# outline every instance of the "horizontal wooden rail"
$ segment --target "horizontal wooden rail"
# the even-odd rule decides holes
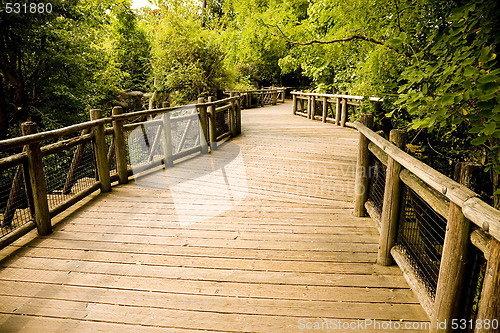
[[[381,227],[379,246],[379,263],[386,264],[391,260],[386,253],[389,248],[391,255],[403,272],[406,279],[418,298],[422,306],[431,319],[431,332],[451,332],[451,327],[440,329],[436,323],[449,322],[459,314],[464,288],[472,288],[478,297],[477,289],[480,284],[469,287],[466,281],[466,261],[473,260],[468,257],[469,247],[473,246],[482,251],[487,262],[485,277],[483,282],[478,309],[478,320],[497,318],[500,314],[500,307],[495,306],[498,301],[496,297],[500,291],[500,211],[487,204],[469,186],[474,185],[473,176],[480,166],[470,163],[460,164],[459,182],[449,178],[403,151],[405,145],[398,147],[392,137],[397,130],[391,130],[391,142],[370,129],[364,117],[354,123],[362,139],[370,142],[366,145],[360,145],[360,152],[365,149],[371,152],[386,168],[384,185],[385,189],[381,214],[370,199],[366,200],[367,187],[361,193],[355,192],[355,207],[361,203],[369,214]],[[439,253],[439,266],[437,280],[424,282],[422,270],[426,264],[412,259],[410,253],[419,249],[402,241],[397,244],[395,229],[406,226],[401,225],[399,210],[404,205],[393,198],[400,198],[398,183],[399,179],[429,206],[435,213],[446,220],[444,238],[432,240],[442,248]],[[356,177],[356,188],[365,185]],[[363,212],[355,208],[354,215],[361,217]],[[474,230],[470,228],[470,221],[481,229]],[[390,209],[395,209],[396,214],[384,214]],[[395,163],[403,168],[394,172]],[[417,229],[422,227],[416,215]],[[428,287],[427,283],[432,283],[433,293]],[[360,163],[362,154],[358,153],[358,164]],[[368,164],[364,163],[364,170],[368,169]],[[389,222],[391,227],[383,231]],[[475,332],[484,332],[476,328]],[[403,232],[400,237],[406,237]]]
[[[156,126],[161,126],[163,123],[161,119],[157,120],[156,119],[154,120],[150,120],[141,122],[137,122],[124,125],[123,126],[123,130],[127,131],[131,131],[135,129],[136,128],[143,126],[149,128],[158,127]]]
[[[56,139],[82,130],[110,123],[112,122],[112,118],[103,118],[98,120],[90,121],[54,130],[32,134],[10,139],[0,141],[0,151],[4,151],[15,148],[35,143],[39,143],[46,140]]]
[[[218,113],[226,111],[230,109],[231,107],[231,105],[226,105],[224,106],[223,106],[215,108],[215,113]]]
[[[144,116],[150,116],[174,111],[186,106],[179,106],[175,107],[171,107],[155,109],[137,111],[133,112],[117,114],[112,116],[112,120],[124,120],[137,117]]]
[[[314,96],[321,97],[338,98],[342,98],[354,100],[364,100],[366,96],[362,96],[343,94],[330,94],[322,93],[302,92],[298,92],[294,91],[290,93],[293,95],[300,96]],[[374,97],[368,97],[369,100],[375,102],[382,102],[384,98]]]
[[[500,211],[492,207],[480,199],[476,193],[468,188],[449,178],[422,162],[401,150],[389,141],[380,136],[358,121],[354,123],[356,128],[374,144],[384,152],[386,153],[421,180],[455,204],[461,207],[464,214],[470,221],[489,232],[494,237],[498,240],[500,239]]]
[[[74,138],[61,141],[41,147],[42,156],[46,156],[49,155],[54,154],[61,151],[66,150],[78,145],[90,142],[93,138],[93,134],[87,134]]]
[[[27,156],[26,152],[22,152],[17,154],[5,157],[0,159],[0,168],[6,169],[7,168],[17,165],[21,164],[27,161]]]

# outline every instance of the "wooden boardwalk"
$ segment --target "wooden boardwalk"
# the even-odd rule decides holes
[[[216,174],[213,178],[193,167],[193,160],[180,163],[172,169],[160,171],[134,183],[114,187],[112,192],[94,197],[59,219],[53,234],[47,237],[35,237],[33,232],[2,251],[0,278],[0,332],[321,332],[372,332],[374,327],[350,326],[357,329],[335,329],[334,323],[369,319],[381,322],[422,322],[429,321],[404,279],[398,266],[384,267],[375,265],[378,235],[371,219],[351,216],[358,133],[353,130],[315,122],[291,115],[291,104],[242,111],[243,133],[205,160]],[[398,331],[382,328],[380,332]],[[321,323],[323,330],[305,328],[317,328]]]

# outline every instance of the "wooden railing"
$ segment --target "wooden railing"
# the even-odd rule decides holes
[[[285,103],[285,98],[286,88],[283,87],[279,88],[269,87],[271,88],[267,88],[258,90],[246,90],[242,91],[234,90],[229,90],[225,92],[228,95],[235,95],[240,96],[240,103],[243,108],[262,107],[266,105],[275,105],[278,103]]]
[[[492,207],[482,200],[478,194],[468,188],[478,166],[471,164],[463,164],[457,175],[460,183],[449,178],[408,154],[404,151],[406,144],[406,133],[401,130],[392,130],[388,140],[369,129],[373,123],[373,116],[366,114],[353,124],[360,133],[360,140],[356,173],[354,215],[364,216],[366,210],[380,227],[378,263],[382,265],[390,265],[393,258],[401,268],[431,320],[431,332],[451,332],[453,322],[474,328],[479,332],[496,332],[500,328],[497,296],[500,291],[498,278],[499,270],[500,211]],[[412,256],[411,246],[404,242],[404,230],[410,227],[401,225],[405,212],[402,207],[407,204],[401,193],[404,186],[415,196],[414,201],[421,200],[428,205],[427,211],[432,211],[444,219],[444,238],[441,244],[429,242],[442,247],[429,250],[440,253],[437,282],[433,288],[429,288],[429,283],[422,278],[422,268]],[[368,157],[370,153],[386,167],[382,209],[379,213],[368,198],[370,162]],[[481,251],[488,265],[478,274],[485,274],[482,282],[480,277],[474,282],[467,271],[475,259],[470,254],[474,247]],[[440,233],[436,227],[428,236],[436,237]],[[468,287],[473,294],[472,297],[463,294]],[[467,305],[467,296],[472,303],[480,299],[478,304]],[[422,226],[419,237],[423,238],[425,233]],[[484,328],[484,322],[491,328],[498,328],[489,330]],[[468,311],[466,319],[461,316]]]
[[[22,123],[23,136],[11,139],[0,141],[0,152],[4,157],[0,158],[0,232],[0,249],[36,227],[40,235],[49,235],[52,230],[51,218],[99,189],[103,192],[112,191],[111,182],[127,183],[131,174],[137,175],[164,166],[172,166],[176,160],[198,153],[204,154],[216,149],[218,141],[241,134],[241,110],[239,96],[235,96],[215,101],[210,97],[206,100],[200,97],[197,104],[179,107],[168,107],[122,114],[122,107],[113,108],[111,117],[102,117],[101,110],[90,110],[91,121],[55,130],[38,133],[36,124],[32,122]],[[135,146],[141,151],[134,152]]]
[[[458,182],[447,177],[406,153],[406,132],[401,130],[391,130],[388,140],[373,131],[373,114],[362,114],[360,120],[350,123],[346,122],[348,105],[354,105],[350,100],[364,100],[361,96],[301,93],[293,92],[293,114],[356,128],[360,134],[355,183],[354,216],[364,216],[368,213],[375,222],[380,232],[378,257],[377,262],[382,265],[390,265],[395,260],[431,321],[431,332],[453,332],[465,327],[472,332],[498,332],[500,328],[500,246],[500,211],[490,206],[467,186],[472,186],[478,166],[469,163],[461,164],[456,173]],[[335,117],[328,117],[328,107],[335,111]],[[379,98],[369,98],[370,102],[379,103]],[[317,109],[318,101],[321,107]]]
[[[324,122],[331,122],[336,125],[353,127],[352,123],[348,122],[349,108],[362,106],[364,101],[364,97],[344,94],[325,94],[298,92],[294,91],[291,92],[293,100],[292,104],[293,114],[296,115],[300,115],[312,120],[320,119]],[[382,99],[374,97],[371,97],[367,99],[374,103],[375,108],[379,108],[382,101]]]

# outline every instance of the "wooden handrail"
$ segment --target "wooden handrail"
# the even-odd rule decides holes
[[[314,93],[293,91],[291,94],[293,99],[292,104],[292,113],[295,115],[299,115],[307,117],[307,118],[315,121],[318,116],[316,113],[316,105],[318,101],[322,106],[321,121],[325,123],[328,121],[344,127],[354,127],[354,125],[348,121],[348,110],[350,107],[361,106],[366,97],[343,94],[332,94]],[[382,98],[374,97],[368,97],[369,101],[374,103],[376,108],[380,108],[383,100]],[[332,117],[328,117],[328,104],[335,108],[335,113]],[[307,110],[304,105],[304,101],[307,101]],[[351,100],[358,100],[358,102],[354,102]]]
[[[4,151],[22,146],[27,145],[34,143],[39,143],[42,141],[54,139],[58,138],[86,129],[110,123],[112,122],[112,118],[103,118],[98,120],[90,121],[53,130],[37,133],[0,141],[0,151]]]
[[[365,96],[348,95],[344,94],[334,94],[320,93],[316,93],[300,92],[292,91],[291,93],[292,95],[303,96],[315,96],[319,97],[336,98],[340,98],[356,100],[364,100]],[[381,102],[385,99],[377,97],[376,97],[368,97],[369,100],[375,102]]]
[[[500,241],[500,211],[492,207],[480,199],[478,194],[466,187],[451,179],[403,151],[387,140],[380,136],[358,121],[354,123],[356,129],[365,136],[373,143],[420,179],[454,203],[461,207],[464,215],[472,222],[481,228],[485,229],[494,237]]]
[[[379,244],[379,263],[386,264],[392,259],[387,256],[388,250],[403,272],[405,277],[431,320],[431,332],[451,332],[450,325],[445,329],[438,328],[438,323],[451,322],[458,314],[466,276],[465,272],[469,246],[475,246],[484,253],[487,263],[486,271],[478,309],[478,320],[484,320],[498,317],[500,310],[496,305],[498,301],[496,297],[500,289],[500,211],[487,204],[470,188],[474,173],[481,166],[469,163],[460,166],[460,183],[449,178],[408,154],[398,147],[373,131],[362,122],[357,121],[353,124],[363,139],[369,141],[368,145],[360,145],[360,151],[367,148],[387,167],[386,171],[385,188],[382,214],[376,212],[369,200],[364,199],[362,194],[355,193],[356,207],[360,206],[361,201],[365,200],[365,206],[370,214],[377,213],[372,217],[381,221],[381,230]],[[387,200],[395,190],[388,190],[396,179],[400,180],[416,193],[438,214],[446,218],[446,230],[442,244],[439,272],[434,296],[428,289],[418,270],[413,267],[410,251],[406,251],[406,246],[399,245],[392,246],[394,235],[388,232],[383,232],[384,221],[384,213],[389,206],[398,209],[402,208],[394,198]],[[399,172],[390,174],[391,160],[404,168]],[[483,229],[472,230],[469,226],[471,222]],[[401,222],[396,216],[392,230]],[[361,217],[360,209],[355,209],[354,214]],[[362,185],[357,176],[355,187]],[[358,154],[358,165],[360,159]]]

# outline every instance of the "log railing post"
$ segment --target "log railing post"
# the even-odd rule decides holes
[[[94,137],[93,141],[96,160],[96,167],[100,183],[101,183],[101,192],[110,192],[111,190],[110,174],[108,158],[107,157],[107,149],[105,139],[104,125],[100,124],[92,128],[92,132]],[[97,120],[102,118],[102,110],[98,109],[91,109],[90,112],[90,120]]]
[[[212,104],[208,107],[209,123],[209,128],[210,146],[211,150],[216,150],[217,148],[217,133],[216,122],[215,109],[216,109],[214,104]],[[209,97],[208,98],[208,103],[213,102],[213,97],[211,96]]]
[[[391,256],[390,251],[394,244],[396,236],[398,219],[399,218],[401,195],[401,181],[399,176],[402,166],[391,157],[388,156],[383,204],[381,216],[381,226],[379,242],[378,257],[377,262],[381,265],[387,266],[392,264],[393,260]],[[403,130],[399,130],[395,129],[390,132],[390,141],[403,150],[406,145],[406,139],[407,133]]]
[[[124,184],[128,183],[128,173],[127,169],[128,165],[127,159],[126,146],[123,128],[123,120],[117,119],[113,119],[113,137],[115,149],[116,163],[116,168],[119,179],[119,184]],[[116,116],[122,114],[123,110],[121,106],[115,106],[112,110],[112,116]]]
[[[307,95],[307,119],[311,119],[311,96],[309,95]]]
[[[326,123],[327,113],[327,97],[323,97],[322,110],[322,122],[325,123]]]
[[[498,332],[498,328],[493,326],[491,320],[500,318],[500,303],[498,300],[498,296],[500,293],[500,242],[493,237],[490,247],[490,254],[487,263],[478,310],[477,321],[478,323],[480,319],[483,324],[481,328],[476,328],[474,332],[479,333],[489,333]],[[490,322],[489,328],[485,328],[485,319]]]
[[[296,115],[297,109],[297,98],[295,94],[292,94],[292,111],[293,115]],[[296,90],[292,91],[295,92],[295,91]]]
[[[234,96],[235,96],[233,92],[231,92],[230,95],[231,99],[230,104],[231,106],[229,110],[229,129],[231,133],[231,136],[234,137],[236,136],[236,112],[235,101]]]
[[[341,98],[337,97],[336,100],[336,110],[335,121],[335,125],[337,125],[338,126],[340,122],[341,106]]]
[[[347,108],[348,110],[347,100],[346,98],[342,98],[342,103],[341,114],[340,125],[343,127],[345,127],[345,124],[347,120]]]
[[[235,110],[236,124],[235,122],[236,130],[236,135],[242,134],[241,133],[241,109],[240,96],[238,92],[235,106]]]
[[[461,207],[454,203],[450,202],[449,212],[441,259],[434,306],[433,316],[431,319],[431,327],[430,332],[452,332],[451,321],[457,317],[459,309],[464,279],[465,267],[470,236],[470,223],[463,214]],[[472,163],[462,163],[460,173],[460,183],[469,187],[471,186],[471,180],[475,171],[479,169],[479,166]],[[445,320],[447,324],[443,325]]]
[[[272,103],[273,105],[277,105],[277,90],[275,87],[272,91]]]
[[[263,107],[264,107],[264,97],[265,95],[264,90],[261,90],[260,93],[260,106]]]
[[[207,109],[205,105],[200,105],[196,108],[198,109],[200,125],[200,137],[201,153],[203,154],[207,154],[208,152],[208,140],[209,142],[208,133],[208,128]],[[197,103],[201,104],[205,103],[205,99],[203,97],[199,97]]]
[[[311,105],[310,109],[311,111],[310,115],[310,119],[314,120],[315,118],[315,109],[316,99],[314,95],[312,96],[311,97]]]
[[[368,149],[369,139],[365,137],[362,133],[359,133],[359,144],[356,169],[355,186],[354,211],[353,216],[362,217],[366,215],[366,211],[364,205],[367,200],[368,194],[369,151]],[[374,118],[372,114],[362,114],[361,117],[360,122],[369,128],[373,128],[373,120]]]
[[[172,159],[173,151],[172,143],[171,126],[170,114],[169,112],[165,112],[162,116],[163,136],[163,145],[164,159],[164,163],[165,167],[172,167],[173,165],[173,157]]]
[[[28,166],[29,179],[32,192],[33,203],[35,215],[35,223],[37,228],[38,234],[42,236],[49,235],[52,231],[51,222],[47,198],[47,193],[44,170],[43,169],[42,155],[39,142],[36,142],[25,146],[28,159],[27,167]],[[33,134],[37,132],[37,125],[33,122],[26,122],[21,125],[23,135]]]

